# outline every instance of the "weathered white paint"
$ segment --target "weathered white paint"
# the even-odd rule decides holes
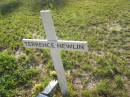
[[[37,39],[24,39],[22,40],[25,46],[25,47],[30,48],[50,48],[52,60],[53,60],[55,71],[56,69],[59,84],[61,89],[62,94],[64,95],[68,94],[67,85],[66,76],[65,78],[65,73],[62,62],[60,54],[60,50],[62,49],[67,50],[79,51],[83,51],[87,52],[88,51],[87,42],[83,41],[69,41],[61,40],[57,40],[57,38],[53,23],[52,18],[51,11],[49,10],[45,10],[40,12],[42,17],[42,21],[44,26],[45,32],[47,36],[47,40]]]
[[[88,51],[87,44],[87,42],[83,41],[72,41],[58,40],[56,41],[52,40],[54,41],[50,40],[52,41],[47,40],[33,39],[23,39],[23,44],[24,42],[25,47],[30,48],[56,48],[65,50],[80,51],[84,51],[84,52]]]
[[[58,83],[58,81],[57,80],[53,80],[47,85],[49,86],[45,86],[47,87],[40,93],[44,94],[48,94],[47,95],[51,94],[51,92],[53,92],[56,87]]]
[[[51,51],[51,55],[54,65],[55,70],[56,70],[59,83],[60,89],[61,87],[61,93],[62,91],[63,95],[66,95],[68,92],[67,87],[67,83],[65,75],[65,73],[61,59],[60,52],[60,50],[56,48],[50,49]],[[52,19],[51,11],[49,10],[45,10],[47,11],[41,11],[41,14],[44,27],[47,37],[48,41],[53,41],[51,40],[56,41],[57,41],[57,37],[55,32],[54,25]]]

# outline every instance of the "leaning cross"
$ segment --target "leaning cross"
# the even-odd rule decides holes
[[[44,27],[47,37],[47,40],[37,39],[24,39],[22,40],[25,46],[25,47],[30,48],[50,48],[52,60],[53,60],[55,71],[56,69],[59,84],[62,94],[64,95],[68,94],[67,85],[66,76],[65,78],[65,73],[61,59],[60,53],[60,49],[76,51],[88,51],[87,42],[83,41],[69,41],[61,40],[57,40],[57,38],[54,27],[52,19],[51,11],[49,10],[45,10],[40,12],[42,17],[42,20]]]

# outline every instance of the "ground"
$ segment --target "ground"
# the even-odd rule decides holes
[[[45,49],[28,49],[23,46],[22,39],[25,38],[30,38],[45,39],[46,37],[43,26],[41,20],[40,14],[40,10],[45,9],[49,9],[52,11],[54,23],[58,39],[71,40],[79,40],[88,42],[89,50],[87,53],[79,52],[62,51],[61,53],[64,67],[65,67],[66,75],[69,89],[71,97],[130,97],[130,33],[130,0],[66,0],[59,3],[60,4],[53,2],[47,3],[43,0],[1,0],[0,3],[0,67],[0,77],[1,75],[0,82],[1,83],[0,88],[0,97],[14,97],[14,95],[17,97],[31,97],[37,95],[48,83],[55,76],[51,73],[55,71],[54,69],[49,50]],[[59,89],[53,97],[60,97],[61,94]],[[16,69],[7,69],[12,67]],[[17,84],[16,81],[11,79],[17,79]],[[10,71],[12,74],[11,76]]]

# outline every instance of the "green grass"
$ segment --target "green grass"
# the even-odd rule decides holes
[[[48,74],[54,70],[53,64],[51,59],[49,50],[28,49],[23,46],[22,39],[25,38],[30,38],[45,39],[46,37],[40,16],[40,10],[45,9],[51,9],[56,30],[57,35],[59,39],[88,41],[89,48],[89,52],[87,53],[62,51],[63,64],[65,68],[66,73],[70,72],[70,74],[67,74],[67,78],[70,91],[71,91],[70,96],[75,97],[126,97],[130,95],[130,81],[130,43],[130,1],[128,0],[65,0],[59,3],[54,0],[50,3],[44,2],[49,0],[1,0],[0,4],[0,58],[4,59],[0,60],[1,66],[8,66],[4,67],[4,71],[0,66],[0,72],[2,72],[2,76],[0,73],[0,81],[6,78],[12,79],[12,77],[17,78],[15,74],[22,79],[15,83],[13,79],[12,82],[5,81],[5,83],[0,84],[0,91],[4,92],[4,95],[13,94],[8,96],[10,97],[16,95],[22,95],[22,97],[31,97],[33,93],[33,88],[35,88],[35,84],[42,84],[43,88],[52,77]],[[42,74],[35,77],[30,78],[31,83],[28,83],[28,76],[30,76],[30,70],[37,68],[41,64],[44,66],[37,72]],[[76,86],[83,87],[77,89],[73,82],[75,79],[75,77],[80,79],[82,81]],[[24,85],[30,86],[28,87],[23,87],[16,84],[23,80],[25,81]],[[8,89],[2,87],[9,85],[15,85],[15,89],[12,88]],[[55,96],[60,97],[62,93],[57,92]],[[87,88],[90,83],[94,84],[91,88]],[[7,52],[7,59],[3,55],[4,52]],[[13,75],[9,75],[8,72],[12,72]],[[18,72],[13,71],[16,67]],[[12,63],[14,59],[17,63]],[[22,71],[25,67],[25,73]],[[24,79],[20,76],[25,76],[25,79]],[[5,65],[7,60],[8,64],[9,65]],[[124,87],[128,84],[128,88]],[[112,83],[111,87],[108,85]],[[10,70],[6,70],[7,67]],[[9,56],[10,54],[13,58]],[[2,61],[5,60],[5,63]],[[38,73],[34,72],[33,74]],[[17,92],[20,91],[20,94]],[[35,92],[41,91],[40,90]]]

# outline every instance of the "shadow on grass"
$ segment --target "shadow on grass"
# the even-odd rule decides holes
[[[53,5],[58,8],[61,8],[65,6],[65,0],[54,0]],[[66,1],[67,1],[68,0],[66,0]]]
[[[38,12],[43,9],[48,9],[55,8],[60,9],[64,7],[66,3],[65,2],[67,1],[63,0],[33,0],[32,9],[34,11],[38,11]]]
[[[17,9],[21,4],[21,2],[19,1],[15,1],[5,4],[0,5],[0,12],[2,15],[6,15],[9,14]]]

